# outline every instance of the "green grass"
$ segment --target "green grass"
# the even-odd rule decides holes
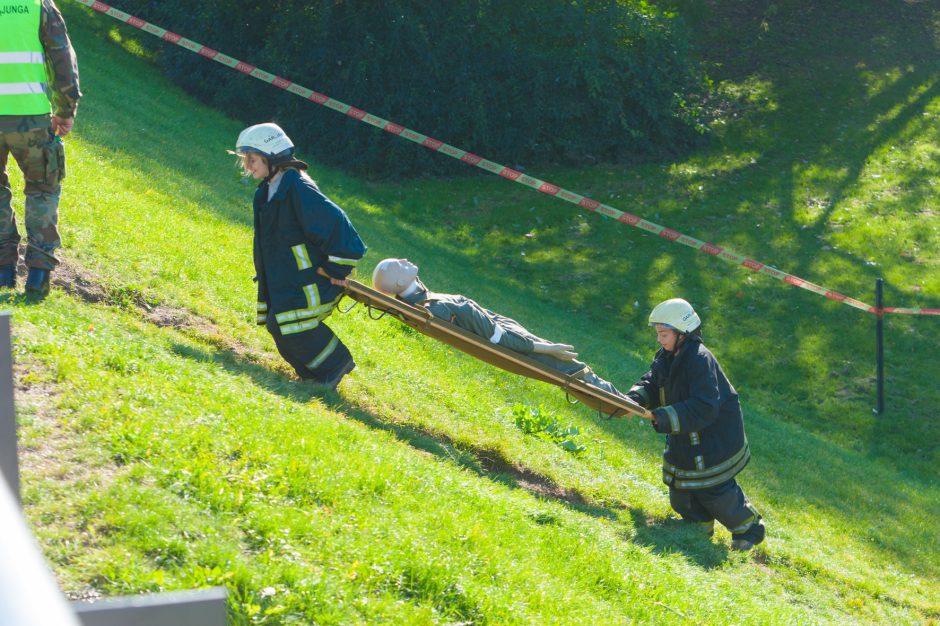
[[[111,20],[65,4],[86,93],[75,132],[68,138],[69,168],[62,204],[63,257],[97,297],[81,298],[58,289],[42,303],[2,292],[0,306],[13,311],[27,515],[63,587],[74,598],[226,584],[233,623],[935,623],[940,617],[940,513],[936,317],[887,319],[888,415],[873,417],[873,317],[492,177],[473,173],[461,179],[366,182],[314,165],[314,177],[350,214],[370,247],[363,273],[384,256],[409,256],[433,289],[465,293],[549,338],[573,343],[599,374],[624,388],[646,369],[655,344],[644,322],[653,304],[678,294],[693,302],[705,321],[706,339],[742,395],[754,460],[740,480],[768,522],[769,540],[752,557],[731,554],[726,530],[710,541],[675,521],[660,479],[661,438],[637,420],[602,420],[552,387],[499,372],[388,319],[373,321],[358,307],[329,321],[353,350],[359,366],[336,393],[321,395],[292,380],[264,331],[254,326],[250,200],[254,185],[244,185],[226,153],[242,125],[204,108],[156,75],[128,32]],[[934,9],[916,2],[883,16],[878,3],[827,3],[827,9],[782,2],[737,9],[716,2],[693,14],[717,89],[726,99],[712,146],[680,162],[549,170],[532,174],[869,302],[876,276],[888,280],[888,306],[937,306],[940,300],[936,186],[940,104]],[[579,432],[577,455],[515,425],[513,409],[518,403]],[[336,115],[311,104],[310,115]]]

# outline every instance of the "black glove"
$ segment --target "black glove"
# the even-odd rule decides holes
[[[656,432],[663,434],[672,434],[672,428],[670,418],[665,408],[660,407],[654,409],[651,411],[654,417],[651,423]]]

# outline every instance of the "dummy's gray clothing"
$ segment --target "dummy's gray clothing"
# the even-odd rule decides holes
[[[577,360],[563,360],[547,355],[534,352],[535,342],[551,343],[532,334],[516,321],[484,308],[474,301],[462,295],[434,293],[430,291],[418,280],[419,289],[413,293],[399,298],[410,304],[427,308],[435,317],[450,322],[461,328],[501,346],[524,355],[543,364],[567,375],[583,372],[578,378],[589,384],[622,397],[626,397],[609,382],[600,378],[585,364]]]

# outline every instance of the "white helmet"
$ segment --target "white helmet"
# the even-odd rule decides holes
[[[271,160],[286,160],[292,156],[294,145],[285,132],[277,125],[273,123],[263,123],[248,127],[240,133],[236,143],[236,153],[243,154],[250,152],[259,153]]]
[[[683,334],[692,332],[701,326],[701,320],[693,308],[686,300],[679,298],[672,298],[657,305],[650,314],[649,321],[650,326],[658,324],[669,327]]]
[[[414,282],[418,273],[418,267],[406,259],[387,258],[378,263],[375,268],[372,277],[373,287],[381,292],[392,295],[399,295]]]

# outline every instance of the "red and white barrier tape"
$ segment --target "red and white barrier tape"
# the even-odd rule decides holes
[[[588,210],[613,218],[624,223],[730,262],[872,314],[890,313],[940,316],[940,308],[879,308],[818,285],[731,251],[622,211],[610,206],[499,164],[394,123],[267,72],[256,67],[128,14],[96,0],[76,0],[77,2],[155,36],[311,101],[428,148],[549,195],[557,197]]]

